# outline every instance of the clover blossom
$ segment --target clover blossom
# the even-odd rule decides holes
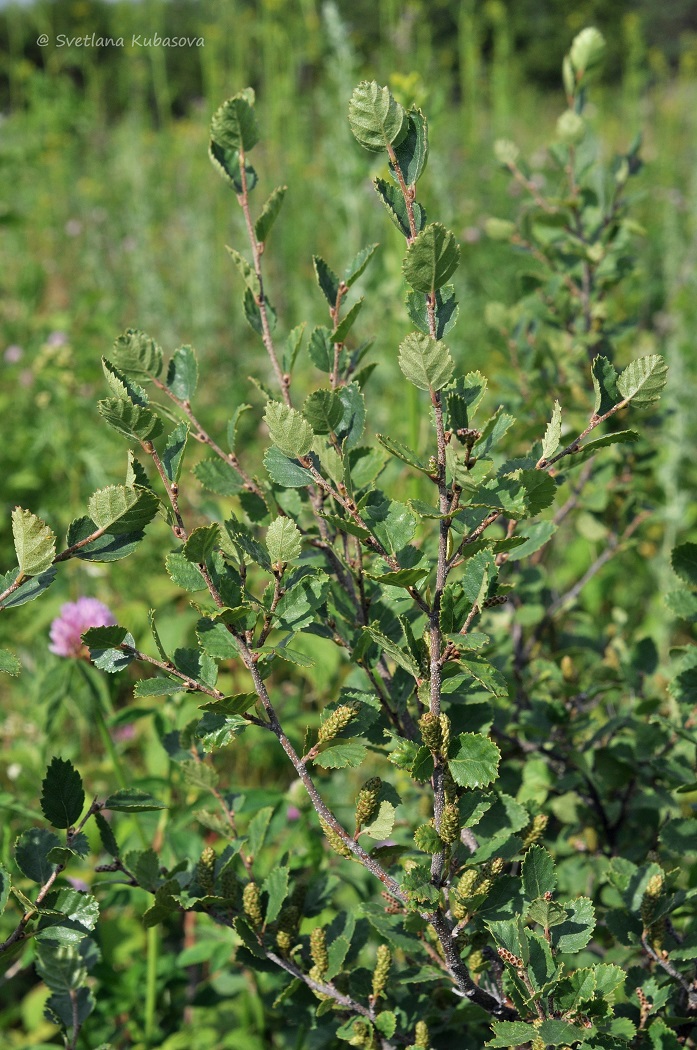
[[[60,610],[60,615],[51,623],[49,650],[60,656],[72,658],[82,658],[87,656],[87,650],[81,639],[81,634],[91,627],[109,626],[117,623],[109,608],[97,599],[89,597],[81,597],[76,601],[63,604]]]

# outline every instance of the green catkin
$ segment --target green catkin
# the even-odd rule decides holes
[[[356,706],[351,704],[342,704],[334,710],[326,720],[321,725],[318,732],[318,743],[326,743],[333,739],[356,717],[357,711]]]
[[[326,944],[326,934],[324,928],[320,927],[315,927],[310,934],[310,949],[311,955],[314,965],[313,969],[319,976],[314,978],[321,980],[327,972],[328,966],[328,956]]]
[[[451,725],[449,717],[442,712],[439,717],[441,732],[441,745],[440,749],[443,755],[447,757],[449,749],[451,737]]]
[[[522,851],[529,849],[529,847],[538,842],[544,833],[548,823],[548,816],[543,814],[537,814],[533,820],[523,840]]]
[[[439,752],[441,748],[443,740],[442,728],[439,716],[427,711],[419,720],[419,726],[425,746],[433,753]]]
[[[656,951],[660,951],[663,946],[663,942],[666,926],[665,915],[655,921],[656,910],[664,891],[665,879],[663,872],[659,872],[650,878],[645,889],[640,912],[643,926],[645,931],[650,931],[650,939],[651,947]]]
[[[213,895],[215,886],[215,873],[216,855],[215,850],[210,845],[204,848],[197,865],[196,878],[205,896]]]
[[[390,949],[385,945],[380,945],[377,950],[377,954],[375,968],[373,973],[372,990],[372,996],[374,1001],[383,995],[386,986],[392,959]]]
[[[439,833],[444,842],[451,844],[457,841],[460,835],[460,823],[459,810],[457,805],[453,803],[449,803],[445,805],[441,818]]]
[[[470,972],[477,974],[483,970],[485,965],[485,958],[482,951],[477,949],[470,953],[467,959],[467,965]]]
[[[366,781],[356,797],[356,829],[358,830],[364,825],[369,824],[376,814],[378,806],[379,793],[383,783],[379,777],[373,777]]]
[[[353,855],[351,850],[340,835],[326,821],[319,819],[322,829],[329,844],[334,851],[341,856],[350,859]]]
[[[429,1050],[430,1044],[430,1034],[425,1021],[417,1021],[415,1028],[414,1045],[416,1050]]]
[[[250,882],[244,887],[243,896],[243,909],[245,914],[254,928],[258,928],[262,926],[263,920],[260,903],[260,890],[258,885],[254,882]]]
[[[290,954],[293,942],[297,934],[299,915],[299,910],[296,906],[291,904],[283,908],[280,914],[277,925],[276,943],[280,951],[285,955]]]
[[[223,872],[221,876],[220,883],[221,895],[228,900],[237,900],[239,889],[239,882],[236,874],[232,866],[228,866]]]

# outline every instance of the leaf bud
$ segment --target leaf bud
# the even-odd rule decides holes
[[[322,819],[320,819],[320,823],[326,838],[329,844],[334,851],[341,856],[350,859],[353,855],[351,850],[338,832]]]
[[[579,80],[588,71],[598,66],[603,57],[605,49],[605,41],[599,30],[594,27],[586,27],[577,34],[572,43],[569,53],[569,58]]]
[[[586,132],[586,126],[585,122],[581,116],[573,110],[568,109],[557,119],[556,131],[559,138],[567,145],[576,145],[581,142]]]
[[[259,928],[263,925],[263,920],[260,903],[260,890],[258,885],[253,882],[248,882],[244,888],[243,895],[243,909],[245,914],[254,928]]]
[[[355,705],[351,704],[342,704],[333,711],[320,727],[318,733],[318,743],[326,743],[333,739],[356,717],[357,709]]]
[[[449,803],[444,808],[441,818],[439,833],[444,842],[450,844],[455,842],[459,839],[460,833],[460,822],[459,809],[457,805],[453,803]]]
[[[323,977],[328,968],[328,957],[326,943],[326,934],[324,928],[318,926],[313,929],[310,935],[310,950],[314,965],[318,973]]]
[[[357,831],[362,826],[369,823],[377,813],[379,795],[382,784],[380,777],[373,777],[366,781],[356,797],[356,813],[355,817]]]
[[[206,846],[203,851],[198,862],[196,872],[196,879],[205,896],[214,894],[214,878],[216,858],[216,853],[212,846]]]
[[[390,950],[388,946],[383,944],[378,947],[375,968],[373,972],[372,991],[373,1002],[383,995],[386,986],[392,959]]]
[[[419,720],[419,725],[424,743],[428,747],[431,752],[435,753],[439,752],[442,744],[442,727],[438,716],[429,711],[424,714]]]

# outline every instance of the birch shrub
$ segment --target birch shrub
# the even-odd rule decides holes
[[[152,639],[140,641],[103,609],[71,653],[94,678],[142,665],[135,698],[163,697],[155,719],[172,768],[167,798],[154,797],[126,775],[111,796],[93,798],[72,761],[54,756],[39,795],[45,822],[22,831],[2,873],[5,958],[26,952],[51,993],[46,1010],[69,1046],[90,1045],[90,1026],[114,1046],[128,1045],[98,1012],[110,982],[99,972],[100,898],[124,903],[140,890],[150,895],[141,920],[177,947],[193,915],[210,970],[253,974],[274,1047],[512,1047],[649,1048],[694,1045],[696,924],[694,913],[694,650],[686,648],[667,693],[656,677],[657,650],[650,638],[614,647],[605,624],[569,612],[582,587],[642,527],[646,443],[640,436],[666,381],[666,363],[656,354],[619,362],[629,341],[615,289],[631,269],[633,232],[626,190],[640,166],[637,144],[605,168],[585,117],[587,85],[604,49],[600,33],[588,28],[575,39],[562,69],[567,104],[549,151],[548,195],[510,142],[497,143],[497,159],[526,195],[517,223],[491,219],[487,231],[528,254],[532,267],[518,304],[491,304],[489,318],[510,351],[511,403],[526,407],[522,424],[491,401],[485,375],[466,370],[467,334],[451,280],[461,260],[457,236],[426,213],[417,194],[429,152],[426,117],[373,82],[361,82],[350,97],[348,120],[357,142],[383,166],[373,188],[403,238],[407,333],[396,350],[403,400],[408,383],[419,391],[423,444],[418,450],[371,430],[371,371],[356,289],[378,246],[371,243],[351,259],[313,260],[325,323],[283,335],[263,276],[267,246],[286,191],[280,186],[257,208],[251,154],[260,137],[251,88],[224,102],[211,121],[210,159],[242,210],[249,243],[228,249],[244,288],[242,307],[270,363],[254,380],[264,407],[236,406],[225,436],[210,433],[196,415],[197,357],[187,345],[167,355],[148,334],[126,331],[103,362],[108,395],[98,406],[102,418],[129,446],[125,483],[96,491],[59,550],[50,526],[20,507],[11,516],[18,561],[0,585],[2,610],[40,597],[68,559],[106,563],[131,555],[158,514],[172,530],[162,566],[198,618],[188,645],[169,652],[150,613]],[[160,975],[160,1020],[146,1013],[144,1045],[181,1046],[164,1038],[205,1002],[207,969],[198,970],[188,996]],[[562,588],[544,568],[561,564],[578,513],[595,516],[601,551],[583,577]],[[254,469],[236,434],[242,412],[256,413],[266,445],[263,470]],[[288,766],[280,787],[263,792],[236,779],[236,766],[275,768],[272,751]],[[194,441],[206,446],[193,474],[211,494],[204,522],[186,495],[193,482],[186,458]],[[675,570],[689,587],[697,585],[697,548],[688,542],[674,552]],[[67,879],[92,854],[100,876],[87,892]],[[695,593],[683,587],[669,597],[677,616],[695,620]],[[76,618],[74,609],[54,637],[58,652]],[[312,390],[297,397],[296,372],[302,367]],[[155,825],[148,814],[170,806],[170,821]],[[5,649],[2,669],[18,674],[18,660]],[[214,1046],[241,1045],[220,1032]],[[225,750],[247,759],[225,764]]]

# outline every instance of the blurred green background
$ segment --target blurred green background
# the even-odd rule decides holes
[[[62,534],[96,487],[124,479],[124,447],[99,421],[95,401],[104,395],[100,359],[124,327],[147,330],[168,352],[187,342],[197,347],[203,370],[197,415],[219,436],[236,405],[248,400],[256,409],[244,416],[245,461],[258,467],[263,447],[256,437],[264,397],[245,378],[268,370],[260,344],[243,318],[240,283],[223,245],[245,246],[240,211],[206,158],[209,117],[223,99],[251,83],[264,136],[254,158],[261,178],[259,204],[276,184],[290,187],[264,263],[281,334],[302,322],[327,323],[313,274],[312,253],[319,253],[338,271],[365,244],[380,240],[382,248],[364,280],[361,337],[376,339],[369,359],[378,363],[369,429],[414,442],[424,421],[388,397],[398,344],[408,329],[400,268],[403,246],[372,193],[370,161],[350,136],[345,112],[353,86],[363,77],[387,83],[401,102],[421,105],[429,119],[432,151],[423,191],[425,206],[463,240],[463,262],[456,276],[461,321],[449,339],[460,368],[480,368],[494,379],[494,399],[508,397],[506,344],[486,322],[488,303],[516,301],[522,262],[508,247],[486,239],[485,219],[515,215],[518,202],[494,160],[492,143],[501,136],[514,139],[541,173],[544,146],[565,103],[560,85],[560,61],[578,29],[596,23],[609,41],[604,78],[592,94],[608,155],[644,131],[646,168],[639,179],[634,215],[641,227],[637,271],[623,291],[625,312],[641,322],[631,356],[660,351],[671,368],[655,471],[659,510],[643,532],[631,574],[621,561],[581,596],[589,613],[630,618],[635,632],[664,632],[660,593],[673,587],[668,551],[695,530],[694,475],[697,299],[697,11],[689,0],[668,2],[491,0],[355,0],[338,3],[314,0],[45,2],[0,7],[0,568],[14,565],[9,513],[16,504],[32,509]],[[62,602],[88,592],[107,602],[136,634],[146,631],[148,607],[161,609],[158,625],[167,645],[180,644],[192,617],[159,568],[172,539],[163,524],[152,527],[136,558],[109,567],[70,563],[44,600],[1,618],[0,639],[18,652],[26,669],[18,682],[0,682],[5,758],[0,774],[1,805],[17,817],[60,738],[65,756],[91,764],[93,790],[109,789],[113,771],[96,740],[90,705],[103,704],[117,730],[128,681],[97,698],[89,681],[66,673],[47,649],[49,624]],[[155,784],[164,774],[160,745],[148,749],[149,720],[125,711],[130,734],[118,739],[119,749]],[[0,1026],[16,1033],[10,1047],[36,1046],[41,1014],[31,995],[0,1001]],[[584,572],[594,531],[588,521],[577,552],[566,550],[568,576]],[[203,38],[201,45],[168,47],[146,42],[155,36]],[[189,481],[186,510],[193,515],[210,497]],[[140,927],[125,922],[122,933],[139,946]],[[3,855],[12,847],[9,827],[2,840]]]

